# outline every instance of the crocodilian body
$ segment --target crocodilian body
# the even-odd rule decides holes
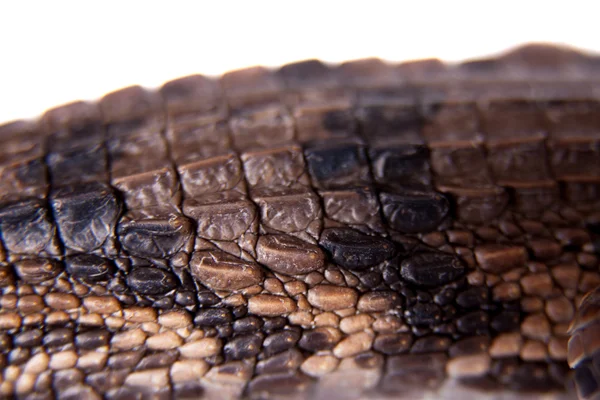
[[[258,68],[229,72],[217,80],[198,75],[171,81],[155,92],[131,86],[93,103],[79,102],[52,109],[35,121],[15,122],[0,127],[0,232],[1,236],[0,301],[1,396],[31,399],[62,398],[346,398],[515,398],[592,398],[598,395],[598,256],[600,169],[600,122],[597,59],[569,49],[529,45],[496,58],[450,65],[430,60],[394,65],[371,59],[330,66],[314,61],[291,64],[274,71]]]

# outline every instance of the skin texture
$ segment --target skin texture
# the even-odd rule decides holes
[[[497,58],[449,66],[433,59],[391,66],[378,60],[362,60],[329,67],[315,60],[292,64],[275,71],[257,68],[231,72],[216,80],[197,75],[173,81],[154,93],[135,86],[108,94],[97,103],[74,103],[50,110],[38,120],[0,126],[4,147],[0,156],[0,231],[2,238],[0,337],[3,395],[27,398],[412,398],[427,397],[594,398],[598,380],[595,367],[599,273],[597,255],[600,170],[596,59],[569,49],[530,45]]]

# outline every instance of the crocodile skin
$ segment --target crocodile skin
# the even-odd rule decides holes
[[[599,398],[600,276],[598,265],[600,222],[600,89],[599,59],[566,48],[527,46],[493,59],[446,65],[434,59],[394,65],[371,59],[329,66],[314,60],[292,64],[275,71],[258,67],[227,73],[217,80],[198,75],[171,81],[155,92],[134,86],[109,94],[96,103],[77,102],[50,110],[37,120],[0,125],[0,260],[0,338],[0,396],[28,399],[233,398],[271,399],[484,398]]]

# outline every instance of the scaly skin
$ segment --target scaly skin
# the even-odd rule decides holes
[[[1,236],[0,393],[7,398],[343,398],[540,398],[575,398],[575,381],[583,399],[599,395],[593,354],[598,347],[598,238],[600,218],[600,117],[598,60],[569,49],[530,45],[494,59],[449,66],[434,60],[393,65],[365,59],[330,68],[314,60],[285,66],[276,72],[258,68],[230,72],[216,81],[199,75],[168,82],[156,93],[135,86],[109,94],[97,103],[74,103],[50,110],[38,120],[0,125],[0,230]]]

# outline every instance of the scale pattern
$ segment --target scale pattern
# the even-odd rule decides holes
[[[231,72],[216,80],[199,75],[171,81],[155,92],[134,86],[109,94],[96,103],[77,102],[50,110],[36,121],[20,121],[0,126],[0,262],[0,396],[28,399],[307,398],[482,398],[486,396],[574,398],[577,389],[584,399],[598,395],[599,300],[600,168],[600,59],[568,49],[537,45],[520,48],[495,59],[473,61],[453,66],[430,60],[394,65],[371,59],[331,66],[309,60],[272,70],[259,67]]]

